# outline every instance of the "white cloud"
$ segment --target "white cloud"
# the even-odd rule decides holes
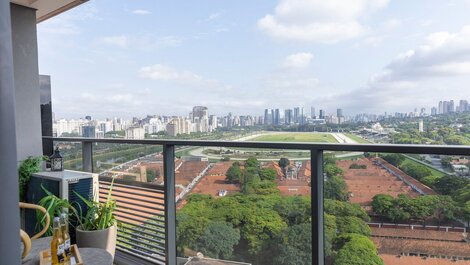
[[[288,68],[305,68],[309,66],[313,58],[313,54],[307,52],[304,52],[300,53],[292,54],[286,57],[283,63],[283,67]]]
[[[119,35],[121,36],[112,36],[104,37],[100,39],[101,42],[106,44],[113,45],[123,48],[126,48],[128,45],[128,41],[129,43],[128,37],[123,35]]]
[[[411,109],[417,107],[434,105],[440,100],[457,95],[462,98],[469,98],[470,90],[466,87],[470,77],[470,25],[463,27],[458,33],[444,32],[438,32],[428,35],[421,46],[398,55],[395,59],[385,66],[381,72],[373,77],[362,87],[343,94],[338,94],[317,99],[320,103],[333,105],[338,102],[343,102],[345,108],[365,112],[371,112],[379,110],[386,111],[396,111],[405,107]]]
[[[459,75],[466,74],[470,74],[470,25],[466,25],[461,31],[456,33],[444,32],[439,32],[433,33],[427,36],[424,44],[415,49],[406,52],[401,54],[389,64],[386,67],[382,73],[375,78],[377,81],[413,81],[421,79]]]
[[[387,29],[394,29],[402,25],[402,21],[401,20],[396,18],[392,18],[392,19],[387,20],[384,24]]]
[[[151,12],[147,10],[141,9],[136,9],[138,10],[133,10],[132,13],[138,15],[147,15],[151,14]]]
[[[141,68],[139,72],[139,76],[143,78],[160,81],[171,81],[180,84],[188,85],[205,86],[208,88],[219,87],[218,81],[214,79],[205,78],[200,75],[194,73],[186,70],[180,71],[168,66],[160,64],[154,64],[156,65],[146,66]]]
[[[221,13],[219,12],[215,13],[210,14],[206,20],[208,21],[218,19],[221,15]]]
[[[274,14],[267,14],[258,21],[258,27],[275,39],[314,42],[332,43],[361,36],[367,31],[367,28],[361,24],[359,20],[366,15],[383,8],[388,4],[389,0],[351,0],[347,1],[337,0],[281,0],[275,9]]]
[[[98,43],[101,43],[109,45],[117,46],[121,48],[128,48],[137,49],[145,51],[151,51],[158,48],[169,47],[175,47],[180,46],[183,40],[179,37],[170,35],[168,36],[156,36],[152,34],[145,34],[147,35],[133,36],[120,35],[116,36],[106,36],[98,39]]]

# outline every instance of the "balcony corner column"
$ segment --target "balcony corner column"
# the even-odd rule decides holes
[[[2,216],[0,219],[0,264],[20,264],[20,258],[19,235],[20,223],[20,214],[18,202],[19,198],[18,181],[18,169],[16,128],[15,97],[14,72],[12,38],[10,10],[10,1],[0,1],[0,122],[0,168],[3,172],[0,176],[0,200],[2,203]]]
[[[176,197],[175,188],[175,146],[167,144],[163,146],[164,173],[165,203],[165,238],[166,236],[165,245],[165,256],[167,265],[176,265],[176,204],[175,195]]]
[[[93,142],[89,141],[84,141],[82,144],[82,156],[83,170],[86,172],[93,172]]]
[[[312,264],[324,265],[324,222],[323,215],[324,217],[323,202],[323,184],[324,180],[323,165],[323,150],[313,149],[315,150],[311,150],[311,196],[312,226]]]

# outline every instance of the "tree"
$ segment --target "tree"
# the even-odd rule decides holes
[[[394,199],[392,196],[384,194],[378,194],[373,197],[372,204],[371,202],[372,209],[375,213],[383,216],[387,216],[388,215],[388,211],[392,208],[394,203]]]
[[[423,178],[432,174],[431,170],[426,166],[418,164],[410,163],[400,166],[402,167],[399,168],[410,176],[418,180],[420,180]]]
[[[371,232],[371,230],[369,226],[361,219],[357,217],[352,216],[348,216],[342,217],[340,216],[336,218],[336,223],[337,229],[339,234],[351,233],[360,234],[366,236],[370,236]]]
[[[457,176],[447,175],[442,177],[436,182],[435,187],[439,193],[446,195],[448,195],[453,194],[456,190],[456,188],[464,187],[468,184],[470,184],[470,181],[464,177],[460,176]]]
[[[420,180],[423,184],[427,185],[428,187],[435,188],[435,186],[438,181],[441,177],[440,176],[430,175],[425,177]]]
[[[456,191],[454,195],[453,196],[456,201],[460,203],[464,203],[468,201],[470,201],[470,184],[467,184],[467,185]]]
[[[461,213],[460,215],[463,220],[467,221],[467,227],[470,227],[470,201],[467,201],[463,206],[461,209]]]
[[[329,257],[332,253],[333,241],[336,235],[337,230],[336,223],[336,217],[332,215],[326,214],[324,214],[324,246],[325,256]]]
[[[241,228],[242,236],[248,243],[248,252],[253,255],[257,255],[262,249],[264,244],[271,239],[272,239],[287,227],[287,225],[282,219],[277,212],[270,210],[270,209],[254,207],[249,212],[245,218],[244,226]]]
[[[383,265],[384,263],[378,255],[376,248],[374,244],[370,239],[365,236],[354,234],[347,234],[339,236],[336,241],[335,239],[335,244],[339,250],[334,262],[334,265]]]
[[[399,167],[405,159],[404,159],[403,155],[399,154],[385,154],[381,155],[382,158],[391,164],[397,167]]]
[[[280,192],[275,182],[268,180],[256,180],[249,184],[249,189],[251,189],[255,194],[264,195],[275,194],[279,194]]]
[[[156,174],[154,170],[148,169],[146,171],[147,178],[147,182],[153,182],[155,180],[156,176]]]
[[[293,265],[304,264],[312,264],[312,244],[311,240],[312,238],[311,223],[302,223],[304,224],[295,225],[285,230],[281,235],[277,237],[276,255],[272,263],[273,264]]]
[[[240,239],[240,230],[233,228],[231,224],[224,222],[218,222],[212,222],[207,225],[205,230],[203,234],[197,241],[195,245],[195,249],[210,257],[214,258],[231,259],[233,251],[235,245],[237,245]]]
[[[347,201],[349,199],[349,195],[346,182],[344,180],[341,176],[333,175],[335,176],[328,177],[324,184],[324,194],[325,198],[343,201]]]
[[[351,203],[334,200],[329,199],[325,199],[324,202],[324,209],[325,213],[336,216],[336,217],[341,216],[354,216],[359,218],[365,221],[370,221],[370,218],[364,209],[362,209],[360,205],[356,204],[351,204]]]
[[[328,153],[326,154],[324,154],[323,160],[325,165],[330,164],[335,164],[336,162],[336,158],[334,154]]]
[[[254,192],[253,188],[253,184],[259,181],[260,181],[259,172],[259,168],[253,167],[246,167],[246,165],[243,171],[242,170],[242,175],[240,179],[242,193],[245,194],[253,193]]]
[[[239,164],[237,164],[233,163],[231,167],[227,170],[226,175],[226,180],[230,182],[231,183],[240,182],[240,179],[242,175],[242,172],[240,168]]]
[[[434,208],[434,213],[435,215],[438,220],[438,224],[440,227],[440,223],[446,219],[453,219],[457,213],[458,209],[455,202],[450,196],[434,195],[429,195],[432,201],[432,204]]]
[[[283,169],[287,167],[287,166],[291,164],[290,163],[289,159],[285,158],[280,158],[279,163],[278,161],[279,166]]]
[[[263,180],[268,180],[273,181],[275,180],[277,175],[276,171],[272,168],[264,168],[262,169],[261,169],[259,174],[262,181]]]
[[[386,217],[395,223],[404,222],[409,222],[411,216],[410,212],[411,206],[410,198],[408,196],[400,194],[394,201],[393,199],[393,207],[390,208],[387,212],[385,216]]]
[[[424,226],[426,224],[425,222],[427,218],[431,217],[433,213],[433,203],[429,196],[420,196],[411,200],[411,207],[409,211],[411,220],[412,219],[416,219],[422,221]]]
[[[246,160],[245,161],[245,167],[250,167],[259,168],[259,162],[255,157],[251,157]]]
[[[178,251],[181,255],[184,251],[184,248],[189,247],[194,247],[194,243],[202,236],[208,223],[211,221],[206,217],[195,217],[188,214],[178,212],[176,216],[176,240],[178,243]]]
[[[331,164],[329,163],[324,166],[324,172],[326,173],[327,177],[338,176],[342,176],[343,174],[343,170],[334,164]]]
[[[273,208],[283,219],[290,226],[299,224],[309,222],[311,217],[311,206],[310,202],[311,202],[310,198],[306,197],[296,196],[287,196],[282,199],[275,204]]]

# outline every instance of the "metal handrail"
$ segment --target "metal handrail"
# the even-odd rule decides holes
[[[322,143],[300,142],[269,142],[247,141],[219,141],[197,140],[167,140],[145,139],[140,140],[128,139],[102,138],[65,137],[64,137],[42,137],[53,141],[74,142],[108,143],[127,144],[163,145],[182,146],[228,147],[247,148],[258,148],[279,149],[302,150],[344,151],[357,152],[373,152],[396,153],[423,154],[454,155],[470,155],[470,146],[436,145],[423,145],[395,144],[358,144],[336,143]]]

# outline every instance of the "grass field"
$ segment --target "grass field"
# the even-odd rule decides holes
[[[347,136],[358,143],[370,143],[369,141],[363,138],[351,133],[343,133]]]
[[[274,133],[272,134],[262,135],[249,140],[252,141],[262,141],[283,142],[318,142],[337,143],[336,139],[330,134],[322,133]]]

